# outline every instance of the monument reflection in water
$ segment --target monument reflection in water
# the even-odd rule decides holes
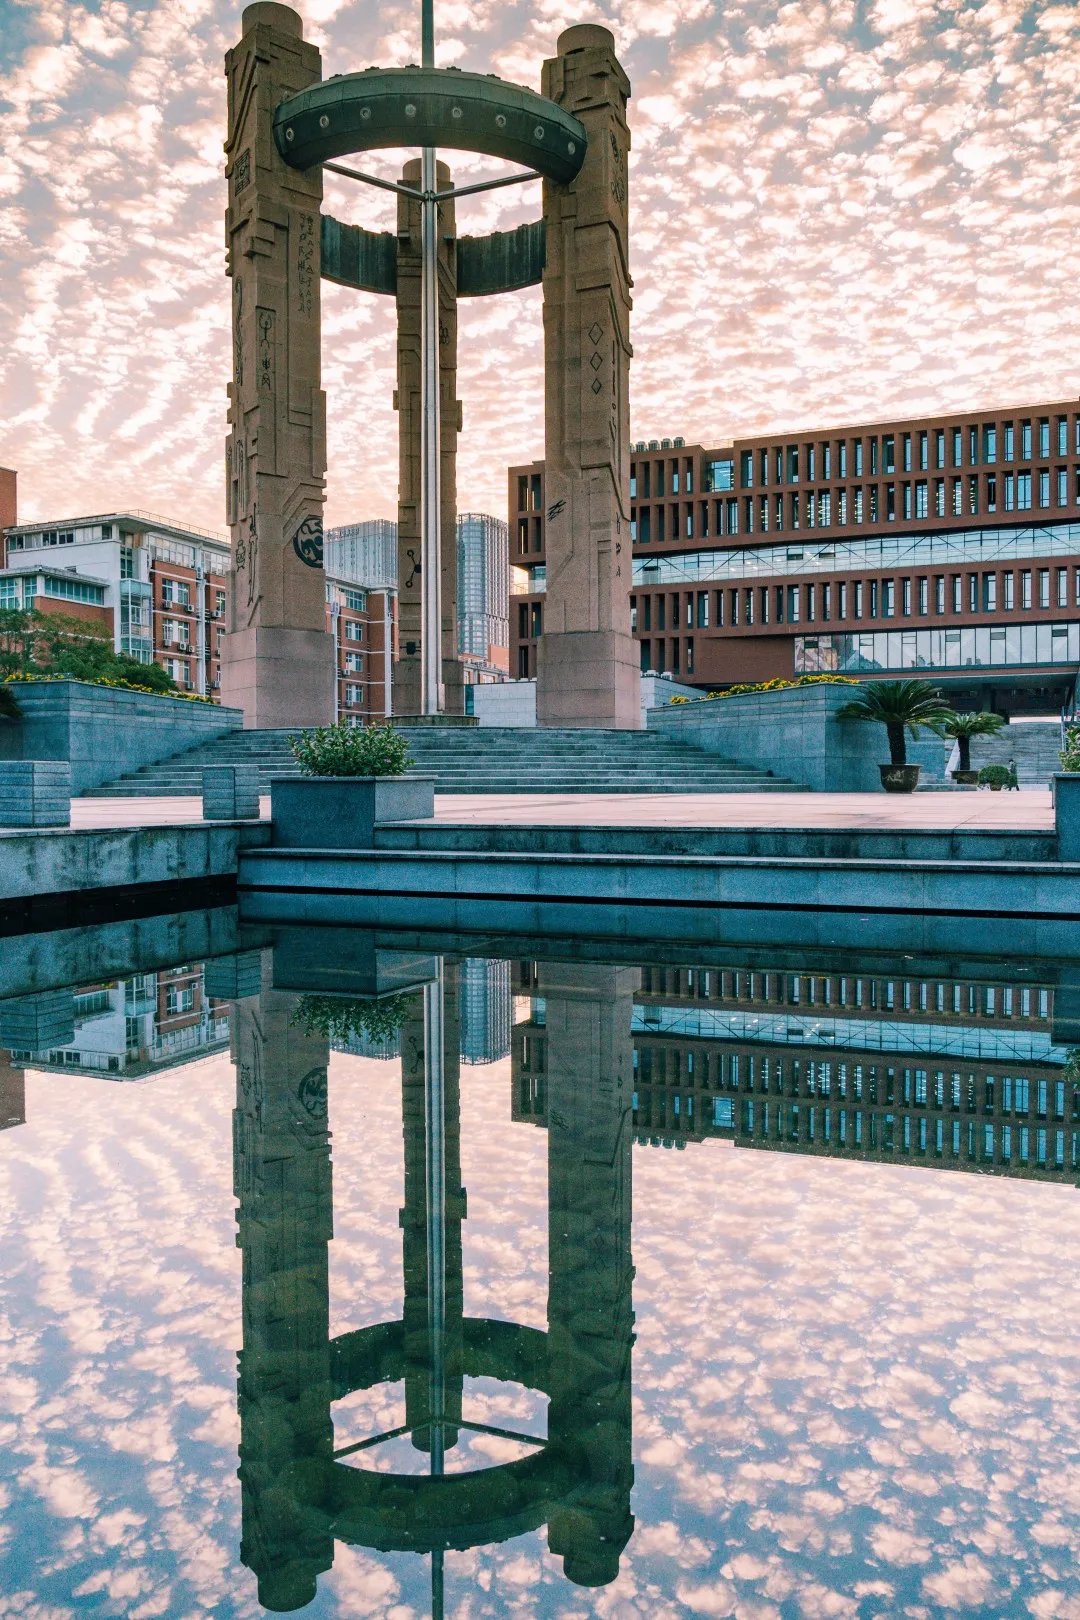
[[[268,949],[216,964],[215,988],[231,991],[237,1087],[234,1140],[238,1243],[243,1253],[243,1336],[238,1387],[241,1430],[242,1560],[255,1574],[262,1606],[280,1613],[300,1609],[316,1598],[318,1576],[332,1567],[335,1539],[382,1551],[409,1550],[432,1557],[432,1613],[441,1614],[443,1552],[505,1540],[546,1523],[549,1545],[570,1581],[591,1588],[612,1582],[633,1529],[630,1372],[633,1323],[631,1284],[632,1003],[640,975],[636,969],[578,964],[540,968],[547,1036],[549,1260],[548,1331],[464,1314],[462,1231],[468,1196],[460,1181],[458,969],[432,957],[401,1030],[404,1207],[402,1211],[403,1317],[331,1338],[328,1247],[334,1229],[327,1040],[303,1020],[299,993],[284,988],[280,955]],[[494,1379],[542,1392],[548,1397],[547,1438],[467,1421],[461,1400],[466,1377]],[[353,1392],[395,1381],[405,1385],[405,1426],[335,1448],[333,1405]],[[523,1457],[475,1472],[447,1472],[447,1461],[466,1429],[524,1442]],[[387,1473],[357,1465],[363,1452],[404,1433],[429,1462],[426,1475]]]

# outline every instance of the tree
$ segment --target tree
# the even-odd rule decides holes
[[[8,609],[0,611],[0,679],[5,675],[47,674],[89,681],[121,681],[164,693],[176,693],[179,689],[167,671],[156,663],[144,664],[126,654],[115,652],[110,631],[99,623],[60,614]]]
[[[1000,731],[1005,722],[1002,716],[988,711],[954,713],[948,720],[933,725],[932,729],[944,738],[957,741],[959,748],[959,759],[957,769],[962,772],[971,772],[970,743],[972,737],[980,735],[993,735]]]
[[[921,726],[934,727],[950,720],[954,714],[937,689],[925,680],[878,681],[864,686],[860,694],[837,711],[838,718],[880,723],[885,726],[889,744],[891,765],[906,766],[906,734],[917,739]]]

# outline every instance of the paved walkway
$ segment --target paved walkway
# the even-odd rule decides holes
[[[559,825],[689,827],[916,828],[939,829],[970,827],[1041,830],[1054,827],[1054,816],[1049,789],[1035,788],[1006,792],[934,792],[905,796],[827,793],[646,795],[494,795],[436,796],[436,819],[443,822]],[[87,828],[193,822],[201,818],[201,799],[184,798],[88,799],[72,801],[72,827]],[[262,798],[262,815],[269,815],[269,799]]]

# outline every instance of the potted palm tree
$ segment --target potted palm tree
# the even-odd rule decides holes
[[[1003,717],[993,712],[973,712],[953,713],[948,720],[934,725],[932,729],[945,739],[953,740],[958,744],[959,756],[957,768],[952,772],[953,780],[959,784],[977,784],[980,774],[972,769],[970,749],[972,737],[983,735],[988,736],[997,734],[1005,723]]]
[[[945,723],[953,713],[939,691],[926,680],[908,680],[875,682],[865,685],[859,694],[837,711],[837,718],[877,723],[885,725],[890,751],[890,763],[879,765],[882,786],[886,792],[912,793],[917,785],[921,767],[907,763],[906,740],[908,732],[917,739],[921,726],[931,727]]]
[[[407,773],[412,761],[406,739],[387,722],[353,728],[343,722],[302,732],[289,738],[291,751],[300,766],[301,776],[271,781],[272,840],[276,845],[293,849],[371,849],[375,825],[390,821],[431,818],[434,804],[434,776]]]

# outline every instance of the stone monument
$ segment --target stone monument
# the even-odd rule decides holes
[[[487,75],[435,68],[432,0],[422,0],[422,66],[322,77],[319,51],[303,41],[301,18],[288,7],[262,0],[244,11],[242,42],[229,53],[228,236],[234,335],[228,461],[229,509],[236,574],[230,630],[223,644],[222,699],[243,707],[247,726],[281,726],[324,722],[334,713],[334,652],[325,624],[322,530],[325,462],[324,400],[320,387],[320,278],[394,297],[398,321],[399,503],[399,636],[393,703],[395,715],[453,716],[463,709],[463,671],[457,655],[456,601],[457,299],[544,284],[548,590],[536,705],[541,725],[638,727],[638,668],[629,611],[628,438],[629,310],[626,107],[630,88],[607,29],[583,24],[565,31],[544,70],[542,95]],[[512,232],[456,238],[454,198],[538,178],[544,181],[542,217]],[[398,194],[398,231],[377,233],[320,214],[324,168]],[[521,172],[455,189],[435,147],[484,152],[524,167]],[[401,146],[421,149],[396,183],[333,163],[339,155]]]

